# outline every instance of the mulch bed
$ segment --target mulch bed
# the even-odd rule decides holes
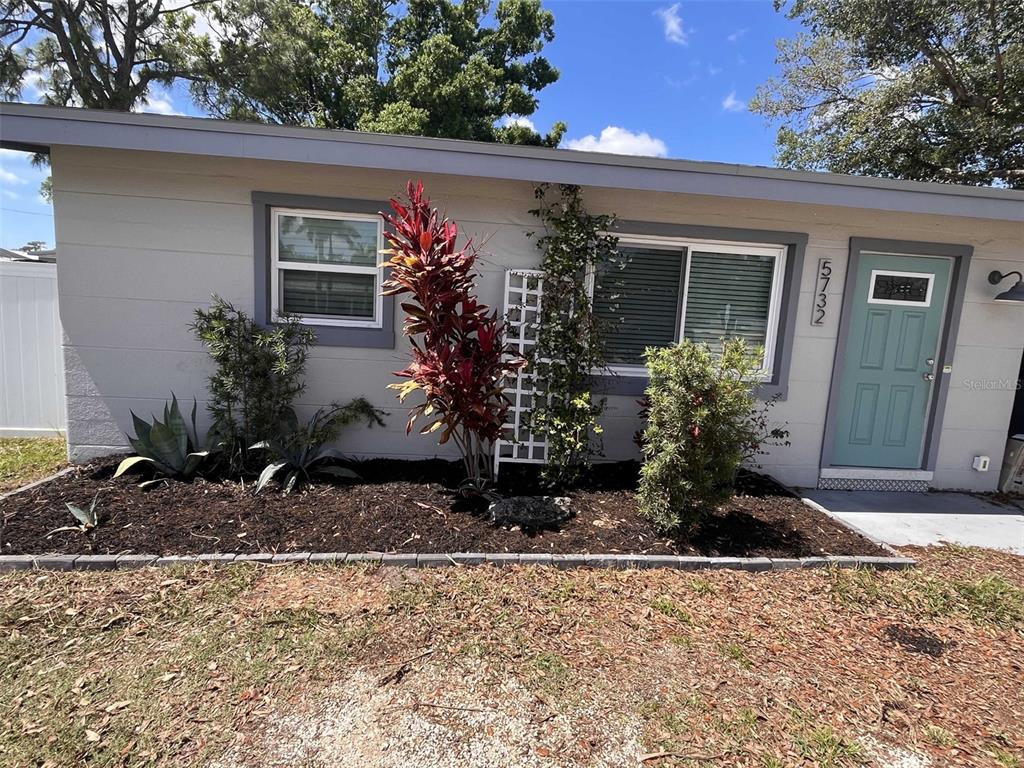
[[[638,514],[634,493],[638,469],[635,463],[606,464],[570,495],[574,517],[559,529],[529,533],[490,524],[482,507],[445,490],[457,483],[458,467],[445,461],[370,460],[355,466],[363,481],[352,485],[319,483],[287,496],[268,490],[253,496],[253,482],[197,480],[191,483],[169,482],[146,491],[137,487],[138,478],[113,478],[115,461],[83,467],[38,488],[1,500],[0,554],[82,553],[113,554],[168,554],[286,552],[388,552],[411,553],[452,552],[625,553],[731,556],[801,557],[827,555],[888,555],[880,547],[803,503],[765,475],[742,472],[736,495],[686,538],[666,539]],[[76,531],[51,532],[74,522],[64,502],[86,507],[97,493],[100,525],[87,535]],[[501,476],[505,492],[526,493],[538,491],[533,467],[516,467]]]

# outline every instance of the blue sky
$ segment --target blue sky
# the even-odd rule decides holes
[[[560,80],[540,93],[541,108],[528,119],[543,133],[558,119],[569,124],[563,147],[762,165],[774,164],[774,132],[761,117],[748,112],[746,106],[757,86],[778,69],[774,63],[776,38],[793,36],[800,27],[773,10],[771,0],[705,0],[698,2],[649,2],[637,0],[544,0],[556,16],[556,40],[545,49],[545,55],[562,71]],[[32,239],[54,243],[51,207],[38,196],[39,184],[47,172],[32,168],[27,155],[0,149],[0,247],[17,247]],[[153,94],[146,112],[197,114],[183,87]],[[38,94],[29,86],[22,97],[27,101],[38,101]]]

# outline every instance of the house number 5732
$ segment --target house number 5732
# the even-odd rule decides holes
[[[833,272],[832,259],[823,258],[818,261],[818,270],[811,322],[811,326],[823,326],[826,318],[828,302],[828,290]]]

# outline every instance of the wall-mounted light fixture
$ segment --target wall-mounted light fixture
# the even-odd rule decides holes
[[[1024,303],[1024,275],[1018,271],[1014,271],[1003,273],[996,271],[992,271],[987,278],[991,285],[997,285],[1011,275],[1016,275],[1018,279],[1016,283],[1009,289],[995,296],[994,301],[1004,303]]]

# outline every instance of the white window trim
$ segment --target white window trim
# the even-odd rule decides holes
[[[295,216],[346,221],[369,221],[376,224],[377,232],[376,254],[384,250],[383,225],[379,215],[284,207],[272,207],[270,211],[270,266],[271,318],[283,317],[280,272],[284,270],[352,274],[365,274],[376,275],[375,286],[374,318],[370,319],[346,318],[336,316],[311,314],[298,316],[302,325],[380,329],[383,325],[383,303],[382,288],[384,269],[382,264],[374,267],[333,264],[305,263],[279,260],[279,221],[281,216]]]
[[[784,245],[774,245],[752,242],[725,241],[624,234],[617,234],[619,244],[626,246],[648,246],[670,250],[678,250],[681,258],[685,259],[685,270],[683,276],[681,309],[676,337],[676,344],[684,338],[686,310],[690,281],[691,253],[696,251],[772,257],[774,259],[772,288],[769,301],[768,316],[764,347],[765,353],[762,363],[762,378],[768,382],[774,376],[774,364],[778,338],[788,247]],[[608,372],[621,376],[645,377],[649,374],[646,365],[612,365],[605,368]],[[592,271],[588,278],[588,286],[592,300],[594,283]]]
[[[882,269],[872,269],[868,287],[867,303],[874,304],[927,308],[931,306],[935,275],[927,272],[911,272]],[[878,299],[873,297],[876,280],[880,276],[887,276],[921,278],[926,278],[928,283],[925,300],[923,302],[891,299]]]

